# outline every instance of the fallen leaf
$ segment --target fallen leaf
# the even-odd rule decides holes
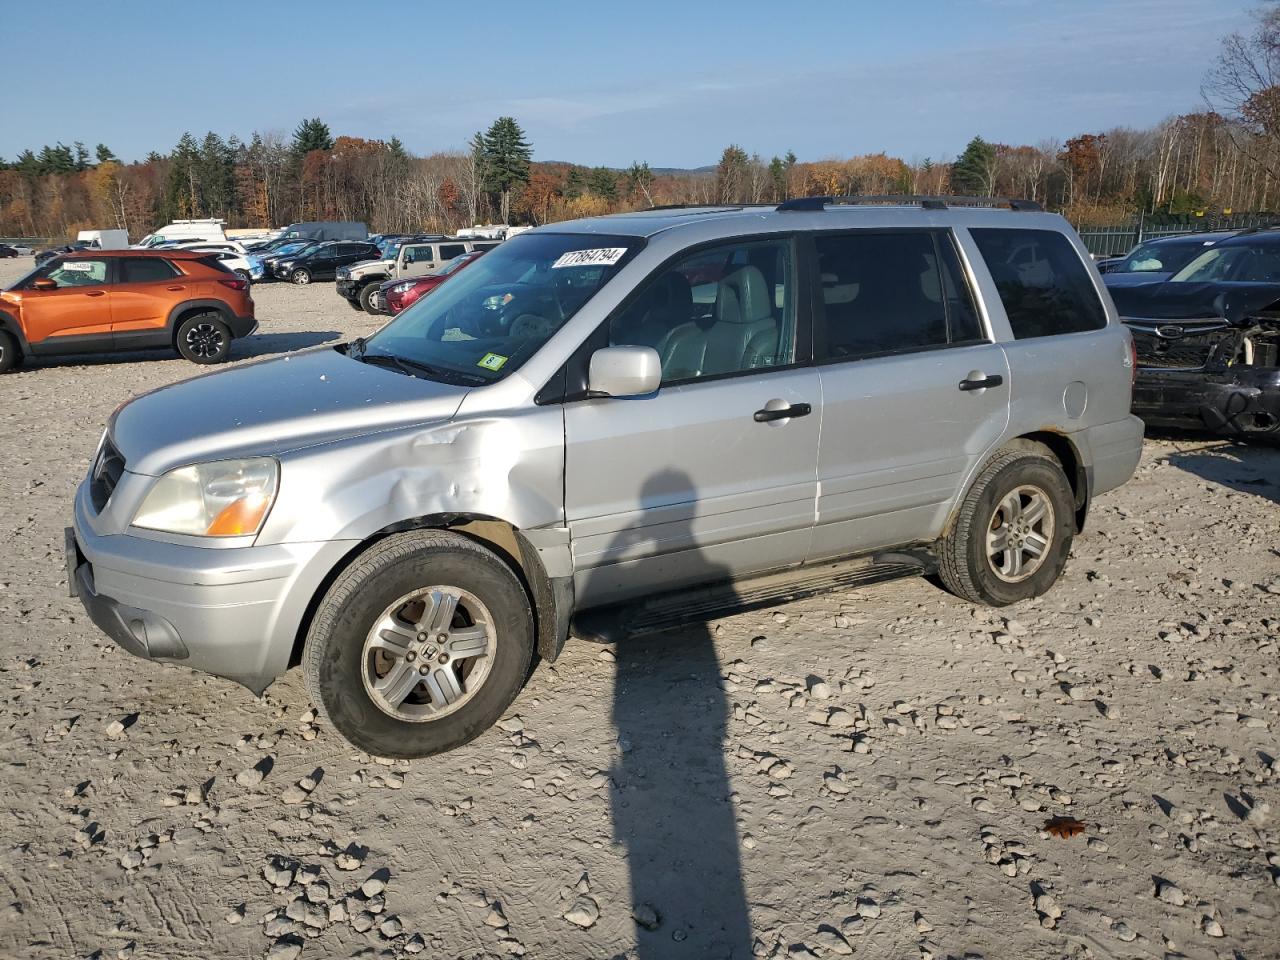
[[[1084,832],[1087,825],[1080,820],[1070,817],[1059,816],[1051,818],[1044,824],[1043,829],[1052,835],[1062,839],[1070,839]]]

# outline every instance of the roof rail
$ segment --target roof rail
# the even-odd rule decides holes
[[[968,207],[1006,208],[1016,211],[1042,211],[1042,206],[1035,201],[1000,197],[893,195],[849,195],[837,196],[803,197],[785,201],[777,206],[777,211],[819,211],[830,205],[917,205],[925,209],[942,210],[952,206]]]

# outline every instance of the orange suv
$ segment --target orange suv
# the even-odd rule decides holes
[[[28,357],[168,347],[194,363],[209,364],[227,361],[232,339],[250,335],[257,327],[248,282],[223,268],[212,253],[180,251],[120,250],[76,252],[53,258],[0,292],[0,372],[8,371]]]

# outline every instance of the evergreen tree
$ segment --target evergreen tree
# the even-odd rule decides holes
[[[644,196],[646,200],[652,207],[653,203],[651,188],[655,178],[647,162],[637,162],[632,165],[627,174],[629,189],[632,194],[639,192]]]
[[[31,149],[24,149],[17,157],[12,167],[25,177],[30,179],[38,176],[41,172],[41,162]]]
[[[169,159],[169,167],[161,203],[161,215],[169,220],[195,218],[201,215],[199,168],[200,149],[190,132],[184,132]]]
[[[784,161],[775,155],[768,164],[768,173],[773,186],[775,200],[787,200],[787,167]]]
[[[293,133],[292,152],[299,157],[304,156],[308,153],[315,150],[329,151],[333,149],[334,142],[327,124],[318,117],[301,121]]]
[[[194,159],[199,187],[200,209],[209,215],[227,217],[233,212],[235,194],[235,148],[211,130],[200,144],[198,156]]]
[[[96,144],[95,152],[96,162],[99,164],[110,162],[119,162],[118,159],[110,149],[103,143]]]
[[[77,141],[74,144],[74,169],[78,172],[83,172],[90,166],[88,150],[83,142]]]
[[[387,149],[392,158],[399,161],[406,161],[409,159],[408,154],[402,143],[398,137],[393,136],[387,145]]]
[[[60,142],[52,147],[45,145],[38,156],[39,174],[57,174],[74,172],[75,168],[75,159],[70,148]]]
[[[587,186],[590,192],[598,197],[611,201],[617,200],[617,177],[615,172],[606,167],[595,167],[588,172],[587,179]]]
[[[501,219],[505,223],[509,221],[511,189],[517,184],[528,181],[532,151],[519,124],[511,117],[499,117],[480,139],[483,179],[487,189],[500,194]]]
[[[995,157],[995,148],[979,136],[975,136],[952,166],[951,173],[951,191],[959,195],[984,195],[989,191],[988,174]]]

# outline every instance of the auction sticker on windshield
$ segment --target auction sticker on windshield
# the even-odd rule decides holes
[[[491,371],[499,371],[509,358],[505,356],[499,355],[491,352],[487,354],[478,361],[477,365]]]
[[[552,269],[586,266],[609,266],[617,263],[627,253],[626,248],[593,248],[567,252],[560,256],[552,265]]]

